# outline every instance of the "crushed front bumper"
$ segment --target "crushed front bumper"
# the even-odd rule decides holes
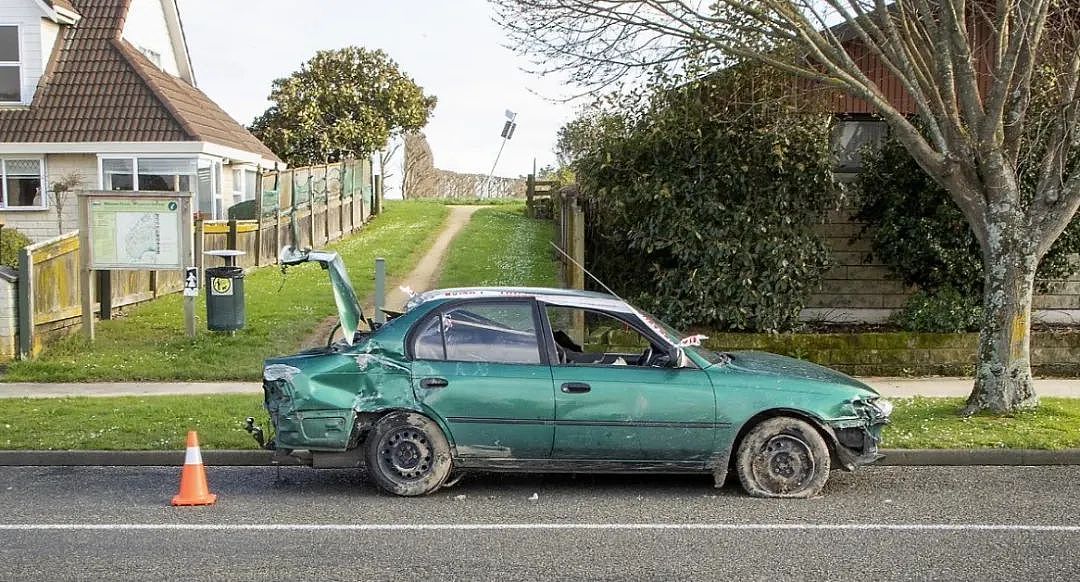
[[[857,418],[829,423],[835,438],[835,455],[841,467],[849,471],[863,465],[869,464],[883,457],[879,452],[883,428],[888,422],[893,408],[891,402],[878,398],[873,399],[857,400],[851,403]]]

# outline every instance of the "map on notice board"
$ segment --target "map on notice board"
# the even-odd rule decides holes
[[[91,236],[91,269],[177,269],[181,267],[181,233],[180,208],[177,200],[149,199],[145,200],[129,199],[98,199],[89,201],[89,220]]]

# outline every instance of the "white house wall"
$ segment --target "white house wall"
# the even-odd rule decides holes
[[[23,104],[29,104],[44,69],[44,65],[50,55],[52,47],[50,43],[47,52],[43,47],[43,13],[33,0],[0,1],[0,25],[19,25],[21,72],[22,76],[21,93]]]
[[[41,37],[42,41],[41,60],[42,72],[46,69],[55,47],[55,44],[60,35],[61,29],[60,25],[48,19],[41,19]]]
[[[122,33],[123,38],[139,48],[152,50],[161,56],[161,66],[163,70],[177,77],[181,76],[179,67],[162,2],[172,0],[132,0],[130,5]]]

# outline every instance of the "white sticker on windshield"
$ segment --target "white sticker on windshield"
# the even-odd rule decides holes
[[[686,337],[679,341],[679,345],[683,347],[700,346],[702,341],[703,340],[708,339],[708,336],[700,334],[696,334],[691,336]]]

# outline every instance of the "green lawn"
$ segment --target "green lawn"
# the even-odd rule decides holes
[[[1042,398],[1038,411],[1019,413],[1012,417],[997,417],[984,414],[965,419],[956,415],[965,402],[960,398],[917,398],[893,400],[896,407],[892,424],[885,429],[883,446],[889,448],[1012,448],[1057,449],[1080,447],[1080,399]]]
[[[243,417],[253,416],[264,429],[269,428],[260,395],[214,395],[209,396],[166,396],[113,398],[13,399],[0,400],[5,412],[0,424],[0,449],[62,449],[149,450],[183,449],[186,430],[198,429],[201,444],[208,449],[255,449],[255,443],[242,428]],[[885,429],[885,448],[1013,448],[1056,449],[1080,447],[1080,399],[1045,398],[1039,411],[1006,418],[979,416],[965,420],[955,416],[963,401],[959,399],[897,399],[892,424]]]
[[[525,214],[525,205],[518,204],[479,209],[471,220],[452,242],[440,276],[438,287],[483,286],[538,286],[555,287],[559,286],[554,250],[549,243],[554,237],[554,227],[552,221],[530,219]]]
[[[98,324],[96,342],[92,344],[78,334],[53,343],[36,360],[12,362],[2,380],[56,382],[143,380],[259,380],[264,357],[293,352],[323,319],[336,313],[328,275],[314,263],[291,267],[285,277],[274,266],[260,269],[246,276],[246,327],[232,336],[212,333],[205,329],[205,303],[201,296],[197,299],[198,335],[193,341],[185,336],[180,293],[135,306],[118,318]],[[358,233],[329,247],[342,254],[359,297],[363,298],[374,292],[373,261],[380,256],[386,259],[390,278],[405,276],[432,244],[449,210],[443,204],[428,202],[387,202],[384,212]]]
[[[258,425],[267,428],[267,417],[261,396],[248,394],[187,396],[44,398],[3,400],[4,418],[0,423],[0,449],[77,450],[155,450],[184,449],[187,430],[198,430],[201,447],[209,449],[256,449],[256,443],[243,429],[243,419],[248,416],[256,417]]]

